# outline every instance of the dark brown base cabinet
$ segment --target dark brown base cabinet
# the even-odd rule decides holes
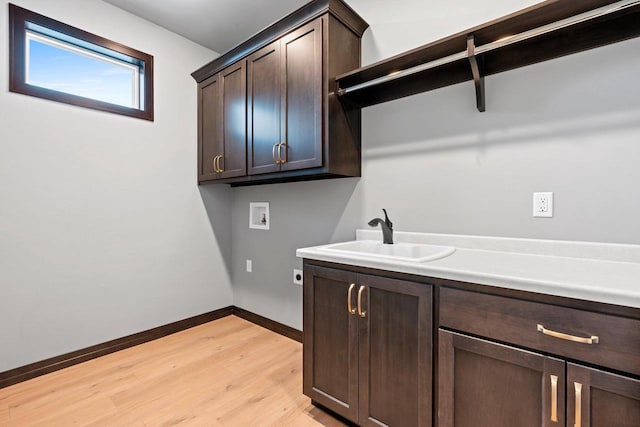
[[[491,426],[596,427],[640,427],[640,382],[631,376],[640,374],[640,319],[624,317],[592,311],[597,306],[606,309],[607,305],[594,305],[587,310],[447,287],[439,287],[439,326],[456,331],[439,330],[438,395],[439,427]],[[588,363],[630,373],[628,377],[588,367]]]
[[[640,427],[640,381],[635,379],[567,362],[567,426],[571,425],[587,427]]]
[[[305,265],[304,271],[304,393],[317,403],[353,422],[363,426],[430,426],[432,413],[432,312],[432,288],[428,285],[329,268]]]
[[[303,327],[304,331],[304,392],[313,402],[361,426],[523,427],[640,427],[640,309],[500,288],[304,259]],[[437,372],[432,377],[432,362]]]
[[[562,360],[467,336],[440,330],[439,335],[439,369],[438,373],[439,387],[439,426],[444,427],[510,426],[533,427],[564,426],[564,393],[558,394],[558,390],[564,390],[565,366]]]
[[[511,426],[532,427],[574,426],[579,427],[640,427],[640,381],[635,379],[567,362],[560,359],[456,333],[439,330],[439,427]]]

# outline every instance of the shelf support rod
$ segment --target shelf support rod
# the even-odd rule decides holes
[[[485,112],[485,87],[483,74],[480,69],[482,58],[477,58],[475,51],[474,35],[472,34],[467,36],[467,55],[471,67],[475,88],[477,108],[479,112]]]

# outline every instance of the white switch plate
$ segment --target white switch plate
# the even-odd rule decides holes
[[[296,269],[294,269],[293,272],[293,283],[297,285],[302,285],[303,283],[303,274],[302,270]]]
[[[553,192],[534,192],[533,195],[533,217],[553,217]]]
[[[250,273],[252,272],[252,260],[248,259],[246,261],[246,271]]]

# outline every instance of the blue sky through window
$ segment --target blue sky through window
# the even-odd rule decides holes
[[[138,87],[139,71],[137,67],[108,58],[101,59],[99,54],[88,52],[84,53],[79,48],[75,48],[39,35],[35,34],[28,38],[27,83],[32,85],[132,108],[140,108],[139,101]]]

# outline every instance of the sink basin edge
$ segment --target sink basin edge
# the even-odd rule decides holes
[[[337,243],[319,247],[317,249],[322,252],[338,254],[364,259],[386,260],[393,261],[413,263],[420,263],[437,260],[451,255],[456,251],[455,247],[435,245],[409,243],[383,244],[382,242],[370,240],[358,240],[346,242]]]

